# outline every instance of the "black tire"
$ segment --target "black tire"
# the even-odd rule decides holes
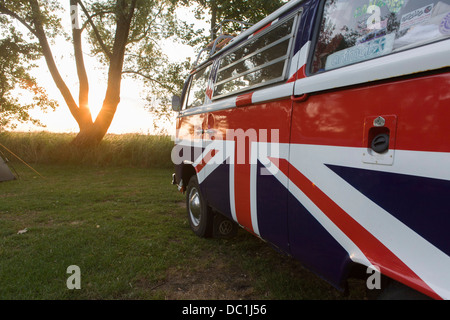
[[[186,191],[186,204],[188,219],[192,230],[196,235],[200,237],[207,238],[211,237],[213,232],[213,214],[211,208],[209,208],[201,192],[200,187],[198,183],[197,177],[195,175],[190,178]]]

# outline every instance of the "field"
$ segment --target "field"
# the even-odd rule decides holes
[[[17,180],[0,183],[0,300],[28,299],[51,300],[55,299],[186,300],[222,299],[275,300],[322,300],[365,299],[364,283],[357,280],[350,282],[351,290],[349,295],[340,292],[290,258],[279,253],[268,244],[241,229],[234,239],[202,239],[195,236],[189,228],[184,207],[184,197],[170,183],[172,170],[170,162],[170,138],[129,136],[125,137],[109,137],[98,151],[84,155],[77,154],[67,145],[70,137],[47,134],[0,135],[0,141],[36,171],[16,159],[8,164],[19,175]],[[68,290],[67,281],[71,275],[66,269],[73,265],[79,266],[81,274],[81,289]],[[60,157],[54,153],[60,149]]]

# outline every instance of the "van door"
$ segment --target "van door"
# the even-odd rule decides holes
[[[214,92],[209,110],[205,139],[210,141],[216,161],[210,165],[204,182],[208,204],[235,221],[252,233],[272,243],[284,251],[289,251],[287,227],[287,178],[277,165],[281,156],[287,159],[292,105],[293,82],[288,82],[290,69],[289,65],[300,14],[297,7],[252,34],[244,41],[219,57],[216,73]]]
[[[293,254],[335,284],[339,284],[350,261],[367,266],[375,265],[386,275],[432,296],[437,296],[433,290],[447,287],[450,282],[447,271],[450,266],[448,232],[450,221],[446,218],[449,206],[444,194],[450,193],[450,177],[448,169],[449,141],[439,138],[450,129],[447,121],[450,98],[448,94],[450,55],[450,33],[445,27],[450,19],[450,0],[388,1],[366,1],[328,0],[323,2],[323,18],[316,20],[319,32],[312,46],[308,76],[295,82],[294,92],[301,100],[294,103],[289,167],[290,193],[294,196],[290,203],[290,241]]]
[[[183,101],[182,110],[179,114],[176,125],[177,131],[177,153],[173,162],[177,162],[179,170],[182,170],[182,164],[188,164],[193,166],[196,171],[200,171],[199,169],[203,166],[204,136],[206,125],[207,116],[205,103],[208,101],[207,92],[207,88],[211,71],[211,62],[198,68],[192,72],[186,82],[182,98]],[[180,180],[182,175],[179,171],[178,175]],[[187,180],[183,183],[187,184]]]

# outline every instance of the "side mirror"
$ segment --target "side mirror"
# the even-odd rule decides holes
[[[181,110],[181,98],[178,96],[172,96],[172,110],[177,112]]]

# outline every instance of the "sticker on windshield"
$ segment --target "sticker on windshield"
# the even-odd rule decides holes
[[[406,14],[402,15],[401,20],[400,28],[399,31],[400,31],[411,28],[411,27],[416,25],[423,24],[429,21],[431,17],[434,4],[431,4],[415,10]]]
[[[401,9],[405,3],[405,0],[369,0],[368,3],[355,8],[353,15],[355,19],[356,18],[357,18],[369,12],[367,12],[370,7],[377,6],[380,8],[387,7],[390,12],[394,13],[398,13]]]
[[[359,44],[354,46],[334,53],[328,56],[326,62],[325,69],[328,70],[345,66],[351,64],[374,58],[385,55],[391,52],[393,49],[395,37],[395,33],[392,33],[385,36],[380,37],[370,41]]]
[[[441,23],[440,24],[439,31],[440,29],[441,34],[446,35],[450,35],[450,13],[448,13],[443,19]]]
[[[397,13],[400,11],[403,6],[405,2],[404,0],[386,0],[384,1],[388,7],[390,12]]]

